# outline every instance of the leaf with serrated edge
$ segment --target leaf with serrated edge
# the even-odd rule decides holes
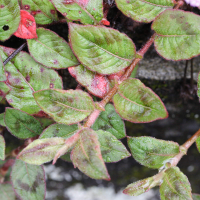
[[[15,194],[13,190],[12,185],[5,183],[1,184],[0,183],[0,188],[1,200],[15,200],[16,198],[15,199]]]
[[[76,145],[72,151],[71,155],[71,159],[75,167],[79,167],[77,168],[88,176],[95,179],[103,179],[110,180],[110,178],[105,165],[101,154],[100,145],[98,141],[98,137],[96,133],[91,129],[90,128],[86,128],[81,131],[79,140]]]
[[[38,104],[42,109],[45,112],[51,116],[56,122],[69,125],[70,124],[75,124],[81,121],[87,117],[94,109],[94,104],[92,99],[87,93],[80,90],[42,90],[37,92],[36,93],[35,91],[34,96]]]
[[[68,19],[74,21],[79,21],[84,24],[93,24],[100,21],[103,17],[103,0],[52,0],[53,3],[58,11],[62,13],[62,15],[66,17]]]
[[[154,20],[157,15],[158,15],[165,10],[171,8],[173,8],[174,4],[172,0],[115,0],[117,6],[126,16],[130,17],[134,20],[136,21],[148,23]]]
[[[6,110],[4,120],[7,128],[11,134],[21,139],[25,139],[33,137],[41,134],[43,130],[43,129],[39,121],[32,116],[22,111],[15,109],[10,108],[6,108]]]
[[[159,168],[163,166],[167,162],[179,153],[179,146],[177,143],[170,141],[159,140],[151,137],[129,137],[128,140],[128,145],[131,151],[132,155],[136,161],[145,166],[152,168]]]
[[[134,79],[130,78],[126,80],[119,86],[118,92],[113,98],[114,105],[116,110],[122,118],[123,118],[134,123],[145,123],[168,117],[168,114],[166,109],[164,105],[158,96],[149,88],[144,85],[139,79]]]
[[[45,173],[43,167],[41,166],[30,165],[22,161],[17,159],[12,169],[11,175],[11,179],[13,187],[14,190],[21,200],[41,200],[45,199],[46,188],[45,181]]]
[[[178,167],[172,167],[168,169],[167,169],[164,176],[163,181],[160,187],[160,194],[161,200],[178,200],[176,199],[183,200],[192,200],[191,187],[187,177],[182,173]]]
[[[57,16],[57,12],[55,8],[52,3],[48,0],[21,0],[21,2],[20,4],[22,9],[27,11],[32,15],[33,15],[37,24],[49,24],[53,22],[53,21],[57,21],[58,17]]]
[[[65,139],[66,139],[72,136],[78,129],[78,125],[76,124],[72,125],[58,124],[53,124],[51,125],[43,131],[41,135],[40,134],[40,139],[56,137],[61,137]]]
[[[3,160],[5,159],[5,141],[3,136],[1,134],[0,137],[0,159]]]
[[[60,37],[55,33],[47,29],[42,28],[38,28],[37,31],[38,38],[37,39],[33,39],[27,40],[28,44],[29,51],[30,53],[36,61],[46,66],[46,67],[58,69],[70,67],[79,64],[78,60],[77,60],[68,44],[64,39]]]
[[[100,129],[110,132],[113,135],[118,139],[124,138],[126,136],[125,127],[124,123],[120,116],[116,113],[114,106],[111,104],[107,104],[105,107],[105,111],[101,112],[101,113],[95,122],[92,127],[92,129],[96,131]]]
[[[20,8],[18,4],[18,1],[14,0],[3,0],[2,2],[1,0],[0,17],[0,40],[4,41],[8,39],[18,28],[18,26],[20,22]]]
[[[22,160],[27,163],[35,165],[40,165],[47,162],[51,161],[54,157],[59,149],[65,144],[65,139],[63,138],[53,137],[55,138],[39,139],[35,140],[24,149],[23,150],[17,157],[18,159]]]
[[[0,82],[0,101],[5,98],[6,94],[12,89],[3,82]]]
[[[156,50],[160,55],[166,59],[171,60],[178,60],[189,59],[200,54],[200,50],[199,46],[200,42],[200,28],[199,26],[200,16],[192,13],[179,10],[175,10],[169,9],[160,14],[155,20],[152,25],[152,29],[156,32],[157,35],[154,41],[155,46]]]
[[[193,200],[200,200],[200,194],[194,194],[193,192],[192,196]]]
[[[5,127],[6,125],[4,119],[4,113],[1,113],[0,116],[0,125]]]
[[[69,23],[69,27],[70,43],[74,52],[79,60],[84,66],[93,71],[97,72],[101,74],[112,74],[120,71],[130,65],[130,64],[135,57],[135,46],[130,38],[116,30],[102,26],[93,26],[89,25],[85,26],[72,23]]]
[[[121,160],[130,156],[130,154],[127,150],[125,146],[123,145],[121,141],[120,141],[114,136],[109,132],[101,130],[97,131],[96,132],[98,136],[98,140],[100,144],[101,152],[103,159],[106,162],[117,162]]]
[[[52,88],[56,88],[61,89],[62,87],[62,81],[57,72],[51,69],[48,69],[42,65],[34,61],[34,60],[30,55],[25,52],[21,52],[11,60],[13,62],[8,62],[5,67],[6,72],[8,80],[8,85],[12,89],[6,96],[7,102],[14,107],[26,112],[30,114],[38,113],[41,109],[37,104],[33,96],[33,92],[42,89]],[[0,54],[4,60],[12,53],[14,52],[14,49],[0,46]]]
[[[68,68],[68,70],[73,77],[82,85],[87,88],[88,91],[92,94],[98,97],[103,98],[109,91],[110,90],[109,81],[107,77],[96,73],[89,70],[85,67],[82,65],[78,65],[80,66],[72,67]]]

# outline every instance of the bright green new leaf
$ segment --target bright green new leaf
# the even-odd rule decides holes
[[[94,104],[92,99],[87,93],[80,90],[53,90],[47,89],[49,90],[42,90],[34,93],[34,96],[38,104],[42,109],[44,111],[52,117],[56,122],[64,124],[75,124],[81,121],[87,117],[94,109]]]
[[[196,145],[199,152],[200,152],[200,137],[198,137],[196,141]]]
[[[4,119],[4,113],[1,113],[0,116],[0,125],[5,127],[6,125]]]
[[[72,48],[77,57],[82,64],[91,70],[97,72],[101,74],[112,74],[120,71],[128,66],[132,61],[135,57],[135,47],[133,43],[130,38],[116,30],[102,26],[93,26],[89,25],[85,26],[73,23],[69,23],[70,36],[70,40]]]
[[[113,98],[114,105],[116,109],[116,110],[120,115],[120,116],[126,120],[136,123],[144,123],[154,121],[158,119],[162,119],[167,118],[168,114],[164,105],[158,96],[149,88],[144,85],[140,80],[130,78],[126,80],[119,86],[118,92]]]
[[[72,161],[75,167],[76,167],[88,176],[95,179],[103,179],[110,180],[110,178],[105,165],[101,154],[100,145],[98,141],[98,137],[96,133],[92,129],[88,128],[81,130],[79,140],[76,145],[72,151],[71,156]]]
[[[96,132],[98,136],[98,140],[100,144],[101,152],[103,159],[106,162],[117,162],[121,160],[130,156],[130,154],[127,150],[125,146],[123,145],[121,141],[120,141],[114,136],[109,132],[101,130],[97,131]]]
[[[43,131],[41,135],[40,134],[40,139],[56,137],[61,137],[65,139],[66,139],[72,136],[78,129],[78,125],[76,124],[72,125],[58,124],[53,124],[51,125]]]
[[[32,116],[26,113],[19,110],[10,108],[6,108],[5,117],[5,122],[6,126],[10,133],[11,133],[15,136],[21,139],[25,139],[33,137],[41,134],[43,130],[43,129],[39,121]]]
[[[115,0],[117,7],[127,16],[132,18],[132,19],[136,21],[149,23],[155,19],[155,17],[165,10],[171,8],[173,8],[174,4],[172,0]]]
[[[27,40],[30,53],[36,61],[50,68],[61,69],[61,68],[65,68],[79,64],[70,47],[66,41],[55,33],[47,29],[42,28],[38,28],[37,30],[37,34],[38,38],[34,39],[31,39]]]
[[[200,200],[200,194],[192,194],[192,196],[193,200]]]
[[[53,22],[53,21],[57,21],[58,17],[57,16],[57,12],[55,8],[52,3],[48,0],[21,0],[21,2],[20,4],[22,9],[27,11],[32,15],[33,15],[37,24],[49,24]]]
[[[1,134],[0,137],[0,159],[3,160],[5,159],[5,141],[3,136]]]
[[[143,165],[152,168],[159,168],[166,164],[166,163],[171,161],[169,160],[179,153],[179,146],[177,143],[170,141],[159,140],[151,137],[129,137],[128,140],[128,144],[131,151],[132,155],[136,161],[137,161]]]
[[[1,200],[16,200],[14,191],[13,190],[12,186],[13,185],[9,184],[5,183],[7,184],[3,183],[5,184],[0,184],[0,188]]]
[[[20,153],[17,157],[18,159],[22,160],[27,163],[35,165],[40,165],[47,162],[51,161],[54,157],[59,149],[65,144],[65,139],[56,137],[52,138],[42,139],[39,139],[35,140],[24,149]]]
[[[125,127],[124,123],[120,116],[116,113],[114,106],[111,104],[107,104],[105,107],[105,111],[101,112],[101,113],[98,118],[95,122],[92,127],[92,129],[98,131],[96,130],[102,129],[102,130],[110,132],[113,135],[118,139],[120,139],[126,136]]]
[[[41,166],[30,165],[22,161],[17,159],[12,169],[11,175],[11,179],[13,187],[15,191],[19,196],[21,200],[44,200],[45,198],[46,187],[45,182],[45,173],[43,167]]]
[[[200,42],[200,25],[199,27],[200,16],[195,14],[191,12],[187,12],[179,10],[174,10],[170,9],[165,11],[156,18],[152,25],[152,29],[156,32],[157,35],[154,42],[157,52],[166,59],[172,60],[176,60],[189,59],[200,54],[200,50],[199,46]]]
[[[20,21],[20,8],[18,4],[18,1],[14,0],[1,0],[0,15],[0,40],[4,41],[8,39],[13,33],[17,31]]]
[[[5,98],[6,94],[12,89],[3,82],[0,82],[0,101]]]
[[[84,24],[93,24],[99,22],[103,17],[103,0],[52,0],[53,3],[58,11],[62,13],[67,19],[74,21],[79,21]]]
[[[178,167],[173,167],[168,169],[167,169],[164,176],[163,181],[160,187],[160,194],[161,200],[169,200],[167,199],[174,200],[192,200],[191,187],[187,177],[182,173]]]
[[[5,67],[9,84],[12,90],[5,96],[9,104],[16,108],[26,112],[30,114],[38,113],[41,109],[37,104],[33,96],[33,92],[42,89],[52,88],[56,88],[61,89],[62,87],[62,81],[57,72],[51,69],[48,69],[42,65],[34,61],[34,60],[30,55],[25,52],[21,52],[11,60],[12,62],[7,63]],[[1,46],[0,49],[0,55],[4,61],[14,50],[14,49]]]

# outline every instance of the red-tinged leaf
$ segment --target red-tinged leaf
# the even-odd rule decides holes
[[[11,184],[3,183],[5,184],[0,184],[0,188],[1,200],[15,200],[16,198],[15,199],[15,194],[12,188],[12,185]]]
[[[72,151],[71,155],[71,159],[75,167],[77,167],[84,173],[88,176],[95,179],[103,179],[110,180],[110,178],[101,154],[100,145],[98,141],[98,137],[96,133],[92,129],[88,128],[81,130],[79,140],[76,145]]]
[[[8,85],[7,86],[5,82],[0,82],[0,101],[5,98],[6,95],[11,89]]]
[[[85,67],[82,65],[80,65],[76,67],[72,67],[68,68],[69,71],[72,76],[82,85],[87,88],[88,91],[94,95],[101,98],[106,94],[107,94],[110,88],[108,79],[104,76],[96,73],[89,70]]]
[[[5,70],[3,62],[1,55],[0,56],[0,81],[6,81],[6,79]],[[1,88],[1,87],[0,86],[0,88]]]
[[[24,10],[21,10],[20,13],[21,18],[20,23],[18,29],[14,34],[16,36],[20,38],[27,39],[37,38],[36,29],[36,23],[34,17],[28,12]]]

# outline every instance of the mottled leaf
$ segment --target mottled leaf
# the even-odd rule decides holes
[[[199,152],[200,152],[200,137],[198,137],[196,141],[196,145]]]
[[[131,63],[135,56],[135,47],[131,39],[126,36],[126,35],[121,33],[116,30],[102,26],[93,26],[89,25],[85,26],[72,23],[69,24],[70,36],[70,40],[72,48],[77,57],[82,64],[91,70],[97,72],[101,74],[112,74],[122,70],[127,67]]]
[[[130,156],[130,154],[127,150],[125,146],[123,145],[121,141],[120,141],[114,136],[109,132],[101,130],[97,131],[96,132],[98,136],[98,140],[100,144],[101,152],[103,159],[106,162],[117,162],[121,160]]]
[[[51,125],[52,124],[56,122],[52,119],[48,118],[43,118],[37,117],[35,118],[39,121],[43,128],[44,129]]]
[[[59,149],[65,144],[65,139],[56,137],[52,138],[42,139],[39,139],[35,140],[24,149],[20,153],[17,157],[18,159],[22,160],[27,163],[36,165],[40,165],[47,162],[51,161],[54,157]]]
[[[126,120],[136,123],[144,123],[166,118],[168,114],[164,105],[158,96],[149,88],[144,85],[140,80],[130,78],[126,80],[119,86],[118,92],[113,98],[114,105],[116,109],[116,110],[120,115],[120,116]]]
[[[34,17],[28,12],[24,10],[20,10],[20,19],[21,17],[20,23],[17,30],[14,34],[17,38],[18,37],[24,39],[28,39],[37,38],[36,29],[36,23]]]
[[[6,126],[10,133],[11,133],[15,136],[21,139],[25,139],[33,137],[41,134],[43,130],[43,129],[39,121],[32,116],[26,113],[19,110],[10,108],[6,108],[5,117],[5,122]]]
[[[0,1],[0,40],[6,41],[18,28],[19,22],[20,24],[20,9],[18,3],[18,1],[14,0],[2,0],[4,1]]]
[[[21,0],[21,2],[20,4],[22,9],[27,11],[32,15],[33,15],[35,19],[37,24],[49,24],[53,22],[53,21],[57,21],[57,12],[55,8],[52,3],[48,0]]]
[[[0,116],[0,125],[5,127],[6,125],[4,119],[4,113],[1,113]]]
[[[52,0],[53,3],[58,11],[62,13],[67,19],[74,21],[79,21],[84,24],[93,24],[99,22],[103,17],[103,0]]]
[[[97,135],[92,129],[86,128],[81,131],[79,140],[76,145],[72,151],[71,155],[71,159],[75,167],[77,167],[84,173],[88,176],[95,179],[104,179],[109,180],[110,178],[105,165],[101,154],[100,145],[98,141],[98,137]]]
[[[11,175],[11,179],[13,187],[16,193],[20,198],[22,200],[41,200],[45,199],[46,186],[45,183],[45,175],[43,167],[41,166],[30,165],[22,161],[17,159],[12,169]]]
[[[1,54],[0,56],[0,81],[6,81],[6,79],[7,79],[5,74],[5,70],[2,58],[1,59]]]
[[[47,29],[42,28],[38,28],[37,31],[38,38],[36,39],[32,39],[28,40],[28,46],[30,53],[36,61],[50,68],[60,69],[61,68],[65,68],[79,64],[71,49],[66,41],[55,33]]]
[[[180,171],[178,167],[174,167],[167,169],[164,176],[163,181],[160,187],[160,194],[161,200],[183,200],[192,200],[192,197],[190,184],[187,177]]]
[[[98,118],[95,122],[92,127],[93,130],[97,130],[101,129],[105,131],[107,131],[114,135],[117,139],[120,139],[126,136],[125,127],[124,123],[120,116],[116,113],[114,106],[111,104],[107,104],[105,107],[105,111],[101,112],[101,113]]]
[[[0,82],[0,101],[5,98],[6,94],[12,89],[3,82]]]
[[[42,89],[52,88],[56,88],[61,89],[62,87],[62,81],[58,74],[53,69],[48,69],[36,62],[34,60],[31,56],[24,52],[20,52],[17,56],[12,59],[12,62],[8,62],[5,67],[6,72],[8,80],[8,85],[12,89],[6,96],[7,102],[14,107],[31,114],[37,113],[41,110],[35,101],[33,96],[33,92]],[[0,54],[4,60],[15,50],[10,48],[0,46]]]
[[[165,10],[171,8],[173,8],[174,5],[173,0],[115,0],[117,6],[126,16],[130,17],[134,20],[136,21],[149,23],[155,19],[155,17]]]
[[[92,94],[98,97],[102,98],[108,93],[110,88],[109,86],[109,82],[107,78],[107,77],[104,76],[96,73],[89,70],[85,67],[83,65],[79,65],[79,66],[67,68],[72,76],[82,85],[87,88],[88,91]]]
[[[15,199],[15,194],[12,188],[12,185],[5,183],[4,184],[0,184],[0,188],[1,200],[15,200],[16,198]]]
[[[170,159],[176,156],[179,152],[179,146],[177,143],[169,141],[160,140],[150,137],[129,137],[128,140],[128,144],[131,151],[132,155],[136,161],[137,161],[143,165],[152,168],[159,168],[166,164],[166,163],[170,161]]]
[[[187,12],[179,10],[174,10],[170,9],[165,11],[156,18],[152,25],[152,29],[156,32],[157,35],[154,42],[155,46],[157,52],[166,59],[172,60],[176,60],[189,59],[200,54],[200,50],[199,46],[200,42],[200,28],[199,26],[200,16],[192,13],[193,12]]]
[[[5,159],[5,141],[3,136],[1,134],[0,137],[0,159],[3,160]]]
[[[43,131],[41,135],[40,134],[40,139],[56,137],[61,137],[65,139],[66,139],[72,136],[78,129],[78,125],[76,124],[72,125],[58,124],[53,124],[51,125]]]
[[[34,93],[34,96],[38,104],[42,109],[44,111],[50,115],[56,122],[64,124],[75,124],[81,121],[87,117],[94,109],[94,105],[92,99],[87,93],[80,90],[52,90],[48,89],[50,90],[42,90]]]
[[[193,200],[200,200],[200,194],[194,194],[193,192],[192,196]]]

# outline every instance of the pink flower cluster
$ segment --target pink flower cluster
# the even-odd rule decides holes
[[[200,0],[185,0],[186,3],[189,4],[193,7],[200,7]]]

